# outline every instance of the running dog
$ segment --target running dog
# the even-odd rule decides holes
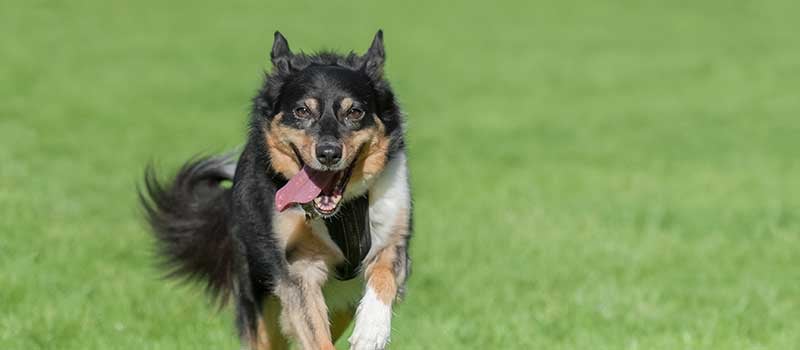
[[[271,52],[272,68],[252,102],[247,141],[240,154],[196,158],[187,162],[170,181],[161,182],[151,166],[147,168],[140,198],[147,219],[156,238],[158,251],[174,276],[202,281],[216,302],[233,302],[242,345],[253,350],[286,349],[291,341],[304,349],[331,349],[354,317],[355,325],[349,341],[353,350],[384,349],[389,341],[393,306],[403,293],[410,266],[408,250],[412,219],[412,206],[404,138],[404,117],[383,71],[385,56],[382,31],[378,31],[365,55],[322,52],[314,54],[292,53],[285,37],[276,31]]]

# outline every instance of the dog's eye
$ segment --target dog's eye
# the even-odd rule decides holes
[[[361,110],[356,108],[351,108],[347,113],[347,119],[351,121],[356,121],[360,120],[363,116],[365,112]]]
[[[309,109],[305,107],[299,107],[294,110],[294,115],[299,118],[301,119],[305,119],[310,118],[311,114]]]

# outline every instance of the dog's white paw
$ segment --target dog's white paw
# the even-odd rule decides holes
[[[391,329],[391,319],[392,315],[391,306],[382,302],[371,288],[367,288],[367,291],[362,299],[357,311],[354,330],[349,340],[351,345],[350,350],[381,350],[385,349],[389,341]]]

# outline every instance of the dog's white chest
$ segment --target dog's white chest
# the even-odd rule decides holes
[[[367,257],[371,257],[379,250],[387,246],[391,234],[400,220],[407,218],[411,208],[408,172],[405,154],[400,153],[388,163],[384,171],[370,188],[369,193],[369,209],[372,246]]]

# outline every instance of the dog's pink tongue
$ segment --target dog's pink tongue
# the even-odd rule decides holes
[[[288,183],[278,190],[275,197],[275,204],[278,211],[283,211],[288,207],[296,203],[307,203],[313,200],[326,188],[331,184],[335,177],[335,172],[327,172],[317,171],[305,166],[300,171],[287,182]]]

